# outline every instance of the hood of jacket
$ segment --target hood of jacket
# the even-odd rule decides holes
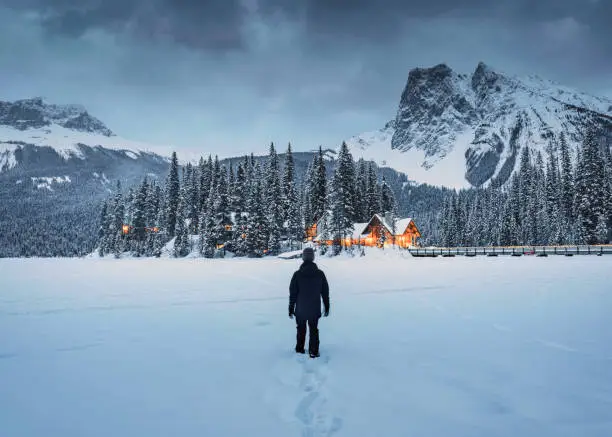
[[[318,271],[318,267],[316,263],[307,261],[303,262],[299,269],[301,273],[307,276],[314,276]]]

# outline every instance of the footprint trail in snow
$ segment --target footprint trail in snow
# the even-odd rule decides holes
[[[327,390],[326,383],[329,372],[329,356],[325,355],[317,359],[307,359],[298,358],[303,370],[299,387],[302,391],[303,396],[296,407],[295,416],[302,425],[302,437],[327,437],[332,436],[342,429],[342,419],[334,415],[330,409],[328,401],[329,397]]]
[[[325,354],[315,360],[301,355],[297,356],[293,353],[291,358],[283,358],[273,369],[273,378],[278,383],[271,386],[265,397],[268,403],[282,420],[297,425],[300,437],[329,437],[334,436],[342,429],[343,421],[335,412],[330,400],[331,396],[327,382],[330,374],[329,362],[330,358]]]

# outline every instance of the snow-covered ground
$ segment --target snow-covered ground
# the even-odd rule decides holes
[[[207,436],[357,436],[490,437],[494,436],[609,437],[612,431],[612,257],[484,258],[405,258],[385,252],[354,259],[320,259],[331,286],[331,315],[321,321],[321,359],[309,360],[292,353],[295,329],[287,314],[288,282],[298,260],[112,259],[0,259],[0,435],[8,437]]]

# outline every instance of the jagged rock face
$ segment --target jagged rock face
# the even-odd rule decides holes
[[[404,153],[413,150],[422,151],[423,159],[419,166],[429,170],[453,152],[464,160],[455,164],[464,167],[466,180],[474,187],[490,183],[504,185],[517,166],[517,157],[524,146],[543,153],[550,145],[557,147],[559,137],[563,133],[572,148],[580,142],[588,126],[594,125],[603,131],[612,131],[612,101],[588,95],[536,77],[519,78],[508,76],[480,63],[471,75],[459,74],[443,64],[428,68],[420,68],[410,71],[394,122],[386,125],[379,136],[369,133],[352,138],[348,142],[365,150],[372,139],[391,137],[390,148]]]
[[[100,134],[110,137],[114,133],[109,129],[99,120],[91,115],[80,105],[58,105],[48,104],[40,98],[34,98],[32,99],[20,100],[13,102],[8,102],[0,101],[0,125],[9,126],[21,130],[36,128],[40,128],[54,124],[70,129],[82,132],[87,132]]]
[[[473,104],[466,99],[465,92],[461,89],[462,78],[445,65],[441,64],[429,69],[415,69],[410,72],[407,84],[402,94],[401,100],[395,122],[395,132],[392,138],[392,148],[402,150],[415,146],[425,151],[426,156],[444,155],[448,151],[448,147],[453,139],[452,133],[461,131],[475,120],[477,116]]]

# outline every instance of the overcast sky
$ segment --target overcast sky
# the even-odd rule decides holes
[[[382,127],[394,115],[410,68],[446,63],[459,72],[471,73],[480,60],[510,74],[536,74],[594,94],[612,97],[612,0],[370,0],[0,0],[0,101],[43,95],[53,103],[81,103],[119,135],[131,139],[175,146],[179,150],[189,148],[226,155],[265,150],[271,140],[283,149],[290,140],[298,150],[310,150],[320,145],[333,146],[352,135]]]

